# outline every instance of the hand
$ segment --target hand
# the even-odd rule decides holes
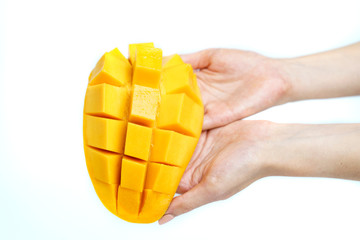
[[[360,149],[357,145],[360,141],[360,124],[322,124],[318,125],[312,124],[279,124],[266,121],[253,121],[241,120],[220,128],[204,131],[201,136],[193,157],[187,167],[178,188],[178,193],[183,194],[174,198],[164,216],[158,221],[161,225],[175,217],[211,202],[228,198],[246,187],[258,179],[268,176],[290,176],[327,177],[360,180]]]
[[[181,195],[173,199],[165,215],[159,221],[160,224],[166,223],[178,215],[185,213],[203,205],[211,202],[228,198],[246,187],[256,180],[265,176],[267,172],[265,168],[264,160],[267,155],[262,153],[267,141],[271,129],[272,123],[264,121],[238,121],[224,127],[205,131],[202,134],[192,159],[189,164],[182,178],[177,191]]]
[[[237,120],[241,119],[261,111],[267,108],[286,102],[286,95],[290,87],[285,78],[279,61],[265,57],[255,53],[237,50],[225,49],[208,49],[193,54],[183,55],[182,58],[185,62],[191,64],[197,72],[198,84],[200,88],[203,100],[205,111],[203,129],[205,130],[225,125]]]

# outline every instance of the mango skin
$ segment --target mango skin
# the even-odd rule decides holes
[[[173,55],[162,59],[162,51],[154,47],[152,43],[130,44],[129,49],[129,61],[116,49],[104,54],[90,74],[84,107],[83,130],[85,158],[89,175],[95,190],[102,203],[109,211],[125,221],[136,223],[153,223],[163,216],[171,201],[187,165],[191,158],[201,133],[204,112],[199,89],[191,66],[183,63],[179,55]]]

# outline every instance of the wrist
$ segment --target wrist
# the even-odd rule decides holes
[[[264,166],[266,166],[267,172],[267,176],[295,176],[318,177],[327,177],[351,179],[360,179],[360,150],[357,145],[360,140],[360,124],[322,124],[318,125],[306,124],[273,124],[270,138],[266,142]]]
[[[301,85],[301,79],[299,75],[302,71],[306,71],[306,69],[302,69],[303,65],[299,63],[298,63],[296,58],[292,58],[294,59],[276,59],[280,73],[281,78],[282,78],[284,83],[287,87],[286,86],[286,91],[283,97],[283,103],[293,102],[296,101],[304,99],[301,95],[301,94],[303,90],[301,90],[302,86]]]
[[[264,160],[263,164],[267,176],[305,176],[312,175],[316,168],[311,161],[312,161],[312,156],[311,149],[308,148],[309,142],[308,136],[306,134],[311,126],[312,125],[292,124],[285,124],[273,123],[271,129],[269,138],[266,140]]]
[[[281,124],[268,121],[261,121],[261,125],[256,128],[262,132],[261,140],[257,142],[258,147],[256,161],[259,172],[259,178],[271,176],[281,176],[290,174],[288,167],[283,162],[283,156],[289,153],[284,154],[288,150],[286,145],[291,145],[286,141],[288,133],[287,124]]]
[[[289,60],[285,59],[268,59],[271,63],[272,69],[276,72],[275,76],[281,83],[281,88],[280,92],[281,92],[278,102],[274,105],[279,105],[294,101],[295,90],[296,86],[295,76],[295,72],[291,62]]]

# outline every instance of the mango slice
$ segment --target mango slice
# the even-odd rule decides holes
[[[163,58],[161,49],[155,48],[153,43],[129,44],[129,60],[125,58],[117,48],[104,54],[91,72],[85,98],[83,125],[85,158],[88,171],[95,190],[102,203],[110,212],[127,221],[137,223],[150,223],[158,220],[166,211],[175,193],[186,167],[192,156],[201,133],[204,112],[200,93],[193,70],[190,65],[184,63],[178,54]]]

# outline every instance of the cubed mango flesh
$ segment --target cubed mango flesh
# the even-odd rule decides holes
[[[85,157],[88,171],[95,190],[102,203],[110,212],[127,221],[137,223],[150,223],[159,219],[166,211],[175,193],[182,176],[192,156],[201,133],[204,112],[199,89],[191,66],[183,62],[178,54],[162,58],[162,50],[154,47],[152,43],[143,44],[130,44],[129,49],[129,60],[125,58],[117,48],[104,54],[91,72],[85,98],[83,124]]]
[[[122,159],[121,176],[121,187],[133,190],[138,192],[142,192],[144,187],[146,173],[147,167],[147,162],[138,160],[126,156]]]
[[[125,119],[127,114],[128,106],[128,102],[129,96],[127,88],[115,86],[104,83],[92,86],[88,86],[86,95],[88,96],[85,103],[84,110],[86,114],[108,118],[121,119]]]
[[[128,123],[125,146],[125,155],[147,161],[149,157],[151,146],[152,132],[152,128],[147,127],[140,125],[132,123]]]
[[[194,137],[184,135],[174,131],[158,129],[154,129],[153,134],[153,146],[150,157],[150,161],[153,162],[162,163],[168,165],[178,166],[183,168],[187,166],[188,162],[183,159],[190,160],[191,157],[195,149],[198,139]]]
[[[94,148],[88,146],[86,147],[87,155],[87,162],[90,169],[91,167],[91,176],[95,178],[100,181],[110,184],[119,184],[120,179],[121,163],[122,155],[115,153]]]
[[[131,108],[129,119],[132,122],[141,124],[146,126],[153,127],[156,117],[157,110],[160,99],[160,90],[152,88],[134,84],[133,89],[132,97]]]
[[[132,78],[133,84],[136,84],[153,88],[159,88],[162,64],[162,49],[147,47],[137,48],[135,62],[133,68],[133,76]]]
[[[137,49],[143,48],[144,47],[148,47],[153,48],[154,46],[155,45],[151,42],[147,43],[141,43],[133,44],[129,44],[129,53],[128,51],[129,56],[129,60],[132,65],[134,65],[136,55],[137,51]]]
[[[131,80],[132,68],[127,60],[120,57],[113,52],[111,53],[105,53],[102,57],[98,62],[95,67],[92,71],[89,77],[89,85],[94,85],[102,83],[107,83],[111,85],[120,86],[124,86],[128,84]]]
[[[126,127],[126,122],[122,120],[116,120],[108,118],[99,117],[95,116],[85,115],[84,118],[84,124],[87,143],[90,146],[101,149],[113,152],[123,153],[125,137]]]
[[[192,82],[194,81],[193,76],[194,74],[191,65],[187,64],[181,64],[175,66],[164,69],[163,74],[163,82],[166,94],[179,93],[184,93],[188,95],[192,100],[200,104],[201,104],[201,100],[199,95],[197,93],[197,86]]]
[[[201,127],[199,128],[202,124],[202,114],[203,116],[202,106],[198,104],[191,99],[184,93],[179,93],[177,94],[171,94],[162,96],[162,97],[159,109],[159,115],[157,119],[157,127],[161,129],[173,130],[183,134],[195,137],[199,137],[201,132]]]
[[[175,55],[171,55],[169,56],[163,57],[162,64],[163,70],[165,70],[167,68],[180,65],[183,65],[184,63],[181,58],[178,54],[173,54]]]

